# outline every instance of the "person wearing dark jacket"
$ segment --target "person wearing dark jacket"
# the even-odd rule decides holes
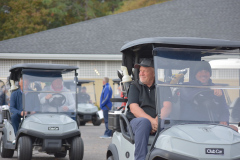
[[[100,99],[100,108],[101,108],[103,112],[105,125],[106,129],[104,135],[99,138],[111,138],[112,134],[112,131],[108,129],[108,111],[111,110],[112,106],[112,102],[110,100],[112,96],[112,89],[109,83],[109,79],[108,77],[104,77],[103,80],[103,88]]]
[[[23,87],[25,91],[26,90],[31,90],[28,88],[29,82],[27,79],[24,79],[24,87],[23,84],[23,80],[21,76],[19,83],[20,88],[19,88],[13,92],[12,93],[10,97],[10,108],[12,125],[14,130],[15,136],[18,130],[21,119],[21,117],[22,117],[27,114],[27,111],[30,111],[31,113],[32,114],[39,110],[40,104],[37,94],[33,93],[26,93],[25,95],[26,97],[24,98],[29,100],[25,101],[25,114],[23,111],[23,106],[22,99]]]
[[[182,88],[180,91],[180,103],[182,111],[181,112],[181,120],[195,121],[199,121],[215,123],[219,123],[223,125],[228,125],[229,117],[229,106],[227,105],[223,91],[220,89],[210,89],[203,87],[206,86],[213,86],[215,85],[210,78],[212,74],[212,72],[211,67],[209,63],[205,61],[201,61],[200,63],[197,63],[193,69],[192,75],[191,82],[187,83],[185,83],[185,85],[189,85],[200,86],[196,88],[188,87],[190,88]],[[236,128],[231,126],[229,127],[231,127],[236,130]]]

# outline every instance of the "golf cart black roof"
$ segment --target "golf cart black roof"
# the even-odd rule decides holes
[[[51,71],[55,72],[56,71],[60,73],[60,74],[70,72],[78,69],[78,67],[76,66],[71,66],[63,64],[57,64],[39,63],[25,63],[21,64],[17,64],[12,66],[9,70],[11,72],[10,77],[11,80],[18,81],[21,76],[23,68],[24,69],[30,69],[37,70],[43,72],[47,72]],[[48,75],[47,73],[46,76]]]
[[[145,46],[145,47],[148,46],[152,48],[158,47],[162,47],[181,48],[200,48],[205,49],[203,48],[209,49],[213,48],[224,49],[233,49],[240,48],[240,41],[234,41],[219,39],[202,38],[190,37],[153,37],[151,38],[144,38],[132,41],[122,46],[121,50],[119,51],[123,52],[128,49],[134,49],[136,50],[141,48]]]
[[[78,80],[78,84],[76,85],[80,85],[84,83],[96,82],[93,80]]]
[[[76,70],[79,68],[76,66],[71,66],[63,64],[57,64],[41,63],[24,63],[22,64],[17,64],[11,67],[9,71],[11,72],[18,71],[22,69],[33,69],[50,70],[56,70],[65,71],[63,72],[67,71],[71,71]]]
[[[202,38],[188,37],[152,37],[150,38],[144,38],[132,41],[122,46],[121,50],[119,50],[123,53],[122,60],[122,65],[127,67],[127,70],[130,75],[132,74],[132,69],[134,66],[134,64],[139,63],[141,57],[142,58],[153,58],[153,50],[157,48],[166,48],[164,49],[174,48],[181,49],[179,48],[186,49],[196,49],[200,50],[198,55],[193,55],[195,58],[200,60],[202,55],[200,51],[202,50],[206,51],[207,50],[236,50],[240,48],[240,41],[234,41],[219,39]],[[134,69],[134,79],[138,78],[138,69]],[[182,57],[187,57],[184,55],[182,55]]]
[[[118,79],[113,79],[111,80],[115,83],[119,83],[121,81],[118,77]]]

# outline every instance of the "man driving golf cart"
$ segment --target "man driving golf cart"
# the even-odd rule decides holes
[[[73,111],[77,108],[75,108],[75,103],[73,95],[70,93],[68,93],[69,90],[63,86],[63,81],[61,76],[57,76],[59,77],[54,78],[51,85],[47,86],[44,87],[43,92],[46,91],[51,91],[54,93],[42,93],[39,95],[40,101],[43,106],[45,110],[49,110],[49,112],[56,112],[56,111],[58,108],[60,112],[68,112]],[[58,93],[58,95],[57,95],[53,92],[62,92],[62,94]],[[57,109],[55,106],[56,104],[58,107]]]
[[[155,97],[157,121],[158,120],[156,134],[150,134],[147,143],[147,155],[142,159],[149,160],[156,160],[160,159],[165,160],[191,160],[216,159],[221,160],[240,159],[240,153],[234,149],[240,149],[240,134],[233,129],[231,125],[240,123],[235,119],[229,119],[229,112],[230,108],[223,102],[224,94],[227,89],[231,100],[239,99],[239,80],[240,76],[229,77],[223,77],[217,73],[212,72],[212,83],[217,85],[204,85],[192,84],[192,76],[194,73],[194,68],[198,62],[215,60],[224,57],[238,58],[240,55],[239,50],[240,46],[240,42],[224,40],[199,38],[167,37],[155,37],[153,38],[146,38],[133,41],[126,44],[121,48],[123,62],[121,68],[123,74],[119,77],[123,86],[126,97],[129,97],[130,91],[133,85],[139,78],[139,70],[133,67],[138,64],[145,58],[152,58],[154,62],[154,69],[155,79],[154,84],[155,88]],[[132,160],[136,159],[134,154],[137,148],[136,137],[133,126],[127,117],[128,111],[116,111],[113,113],[109,113],[110,118],[113,119],[109,128],[113,130],[112,143],[109,145],[106,156],[108,160]],[[163,119],[161,115],[166,93],[165,91],[170,89],[172,97],[170,101],[172,105],[172,109],[169,117]],[[198,111],[205,110],[204,119],[200,116],[193,116],[191,111],[184,115],[186,105],[190,105],[192,102]],[[184,96],[183,90],[203,90],[194,94],[188,93],[187,98],[194,100],[183,104],[182,96]],[[220,113],[224,109],[223,119],[212,119],[216,114]],[[221,100],[217,102],[217,97],[221,97]],[[129,105],[129,100],[125,108]],[[221,85],[226,83],[229,85]]]

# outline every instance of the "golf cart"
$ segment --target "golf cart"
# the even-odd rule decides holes
[[[96,103],[95,84],[93,80],[78,80],[77,87],[77,120],[78,124],[83,126],[84,125],[89,121],[93,121],[92,122],[94,126],[99,126],[101,123],[102,122],[98,114],[98,107],[94,105]],[[66,83],[67,83],[69,87],[73,84],[68,84],[68,82],[63,82]]]
[[[26,64],[19,64],[15,65],[10,68],[10,80],[15,82],[20,81],[20,77],[22,77],[23,84],[22,97],[23,117],[19,126],[19,128],[15,135],[11,119],[11,114],[9,110],[3,110],[4,114],[4,126],[0,143],[0,154],[2,158],[11,158],[17,149],[18,160],[32,160],[32,151],[37,151],[49,154],[53,154],[56,158],[62,158],[66,156],[69,149],[69,159],[74,160],[78,159],[83,160],[84,148],[82,138],[76,120],[76,93],[77,71],[78,67],[58,64],[24,63]],[[62,84],[62,80],[66,78],[71,79],[76,85],[70,89],[66,89]],[[47,95],[51,95],[51,98],[46,99]],[[18,91],[14,90],[12,94]]]
[[[224,97],[224,92],[222,92],[221,101],[216,102],[213,98],[217,98],[212,91],[217,89],[221,91],[227,90],[231,99],[240,99],[240,95],[239,76],[227,76],[223,78],[219,78],[219,74],[212,73],[211,80],[219,85],[204,86],[192,83],[195,77],[194,73],[195,65],[208,61],[227,58],[240,58],[239,50],[240,46],[240,42],[216,39],[177,37],[156,37],[150,38],[139,39],[128,43],[121,47],[123,66],[121,66],[122,74],[118,74],[124,89],[125,96],[128,97],[127,92],[132,81],[139,79],[139,69],[134,69],[134,64],[139,64],[143,58],[152,58],[154,62],[155,78],[155,88],[156,115],[158,118],[158,131],[154,134],[150,134],[148,144],[148,153],[145,159],[148,160],[209,160],[213,159],[224,160],[240,159],[240,134],[233,129],[230,125],[239,125],[240,119],[235,118],[231,118],[229,106],[225,105]],[[114,130],[112,142],[108,147],[106,155],[106,159],[111,160],[134,160],[135,142],[134,135],[129,120],[126,115],[128,109],[128,104],[126,104],[124,112],[115,111],[115,114],[108,112],[112,120],[108,128]],[[166,90],[170,90],[172,107],[169,116],[163,119],[161,117],[161,111]],[[188,105],[196,112],[186,115],[184,108],[183,102],[184,90],[191,94],[190,90],[199,91],[189,97]],[[222,125],[220,118],[222,113],[219,106],[225,109],[227,113],[225,117],[228,121],[226,125]],[[233,107],[239,111],[240,105],[236,103]],[[235,117],[240,117],[240,112],[237,112]],[[228,85],[220,85],[228,83]]]

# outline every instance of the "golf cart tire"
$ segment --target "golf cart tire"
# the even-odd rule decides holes
[[[4,141],[3,143],[4,135],[2,135],[0,142],[0,154],[2,158],[12,158],[14,153],[14,150],[9,149],[5,149],[4,146]]]
[[[114,160],[113,156],[110,156],[110,158],[109,156],[107,160]]]
[[[81,160],[83,159],[84,151],[84,147],[83,142],[81,137],[76,137],[72,139],[71,148],[69,150],[69,159],[72,160]]]
[[[92,120],[93,125],[96,126],[100,126],[102,121],[101,119],[97,118],[94,120]]]
[[[119,160],[118,151],[115,144],[111,143],[108,147],[107,155],[105,156],[107,156],[107,160]]]
[[[18,160],[31,160],[32,158],[32,151],[33,147],[32,146],[32,142],[29,136],[23,136],[19,138],[17,151],[18,153]]]
[[[66,157],[67,153],[67,150],[65,151],[54,153],[55,158],[62,158]]]
[[[80,124],[80,126],[85,126],[86,122],[85,121],[81,121]]]

